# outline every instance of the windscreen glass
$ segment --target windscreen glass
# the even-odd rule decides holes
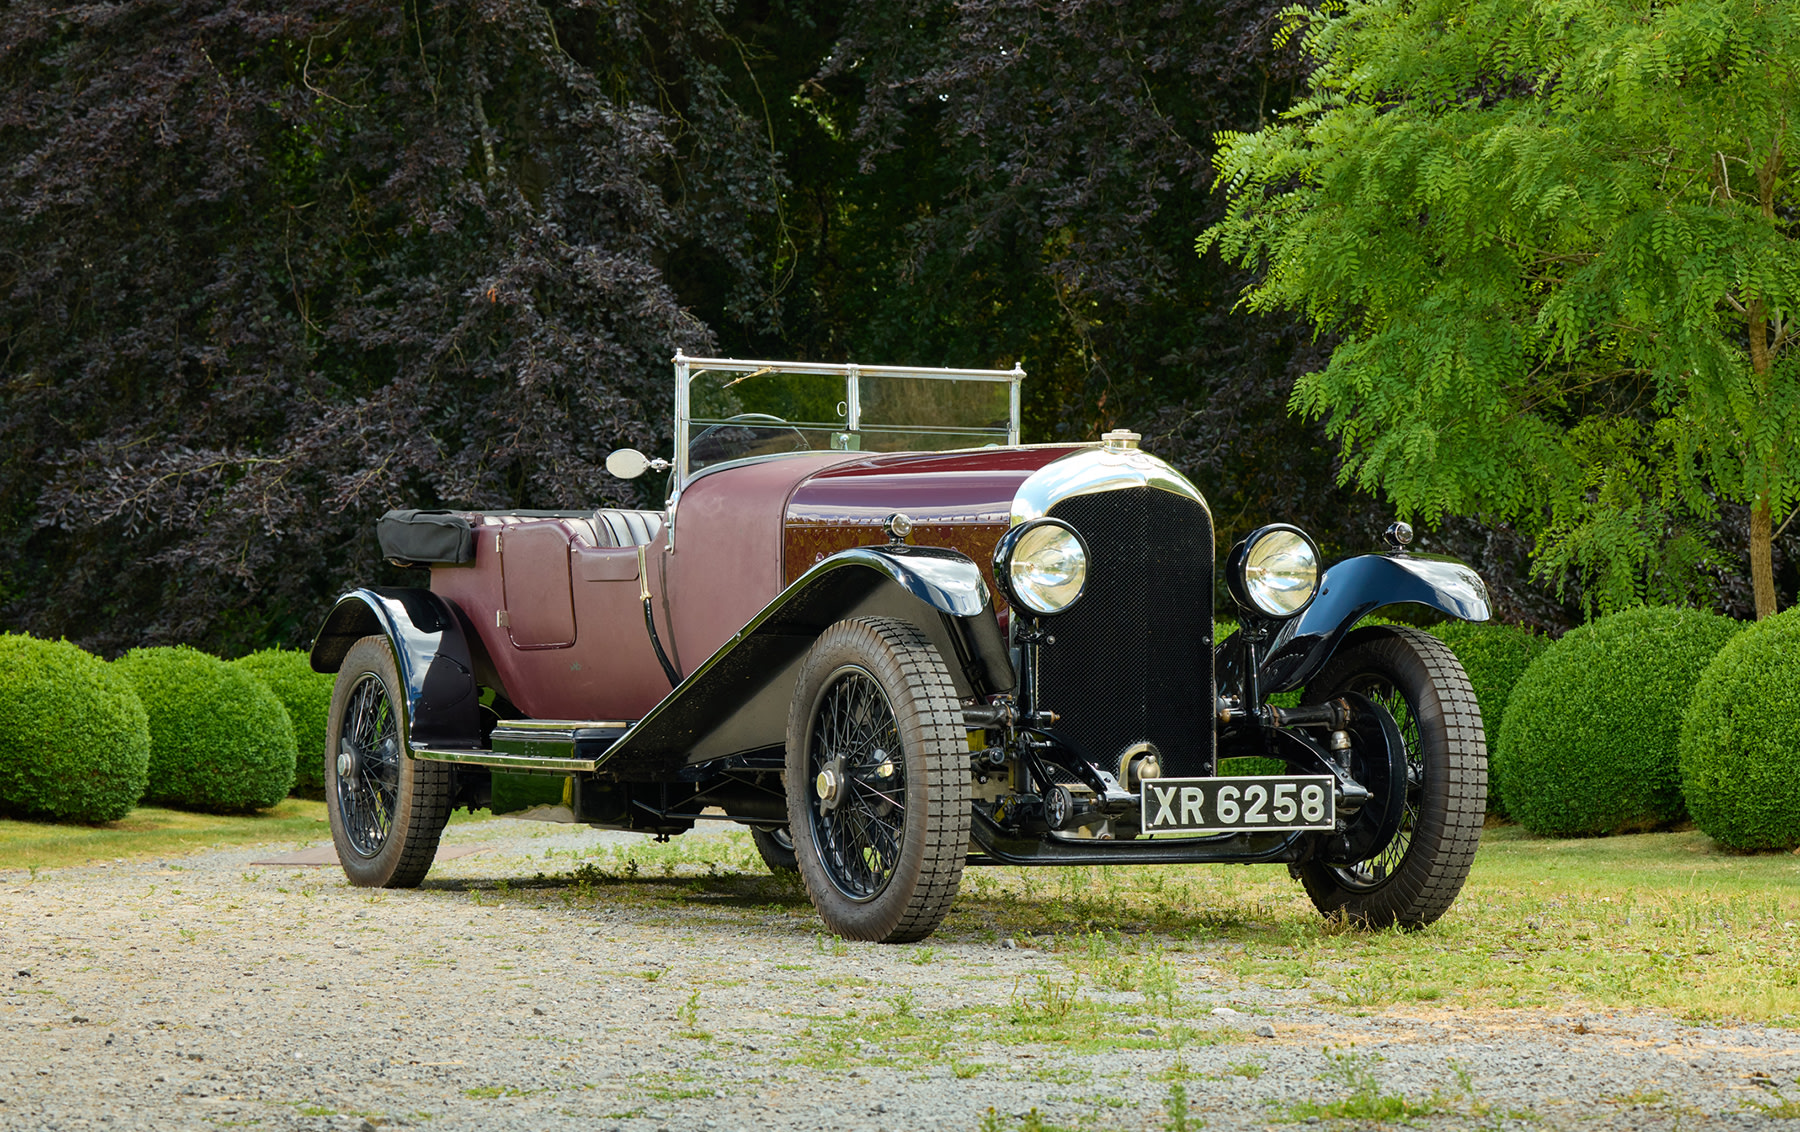
[[[866,376],[860,379],[860,428],[862,449],[874,451],[944,450],[1007,444],[1010,418],[1010,384],[1004,381]]]
[[[842,374],[791,373],[771,368],[749,372],[697,369],[690,375],[688,415],[688,474],[723,462],[801,451],[937,451],[1008,444],[1011,403],[1009,382],[957,378],[857,376],[854,395],[850,379]],[[853,398],[861,410],[853,412]]]
[[[817,450],[855,450],[845,429],[848,413],[846,378],[837,374],[801,374],[766,371],[695,371],[689,385],[689,466],[691,472],[722,462],[794,451]]]

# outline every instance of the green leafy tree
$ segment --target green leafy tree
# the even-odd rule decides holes
[[[1702,532],[1723,499],[1748,505],[1755,612],[1766,617],[1776,606],[1771,547],[1777,520],[1800,499],[1800,382],[1792,317],[1800,291],[1800,205],[1792,172],[1794,114],[1800,113],[1800,6],[1756,0],[1338,0],[1285,14],[1315,63],[1309,95],[1264,130],[1221,136],[1216,167],[1230,207],[1199,241],[1261,271],[1246,300],[1252,311],[1293,310],[1341,340],[1326,366],[1298,382],[1291,407],[1322,418],[1343,447],[1343,476],[1426,518],[1476,514],[1519,521],[1537,534],[1538,568],[1549,576],[1581,578],[1602,608],[1685,596],[1707,555]]]

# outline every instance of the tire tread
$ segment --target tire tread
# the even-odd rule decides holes
[[[1428,773],[1423,790],[1439,794],[1442,806],[1421,803],[1411,846],[1389,882],[1370,892],[1351,891],[1340,886],[1329,868],[1315,863],[1301,868],[1301,879],[1316,906],[1326,915],[1343,915],[1371,926],[1422,927],[1440,918],[1453,904],[1467,879],[1479,843],[1487,797],[1487,750],[1480,712],[1471,683],[1449,646],[1433,635],[1409,626],[1384,626],[1354,633],[1308,689],[1308,700],[1325,698],[1351,676],[1377,665],[1397,674],[1410,669],[1424,682],[1416,715],[1422,744],[1439,731],[1445,747],[1442,779]]]
[[[824,631],[813,646],[815,657],[842,646],[867,648],[901,685],[889,690],[890,704],[905,741],[919,744],[924,756],[926,804],[919,820],[925,821],[917,882],[889,922],[866,922],[833,914],[841,899],[827,879],[814,878],[803,853],[801,875],[811,899],[834,932],[849,938],[895,943],[925,939],[941,924],[959,889],[971,828],[970,785],[966,762],[956,757],[966,750],[966,734],[960,724],[960,701],[945,663],[921,628],[897,618],[871,617],[840,621]],[[790,827],[799,849],[807,801],[803,782],[790,795]],[[790,752],[796,740],[796,726],[804,731],[798,738],[803,750],[810,717],[802,722],[798,696],[790,721]],[[807,684],[807,669],[803,669],[801,687]]]

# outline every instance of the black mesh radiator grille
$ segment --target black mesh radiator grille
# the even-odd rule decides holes
[[[1069,612],[1043,619],[1056,643],[1040,646],[1039,707],[1060,713],[1054,736],[1093,763],[1117,775],[1124,751],[1146,740],[1160,752],[1165,776],[1211,775],[1214,766],[1212,601],[1213,591],[1213,532],[1210,516],[1201,503],[1157,488],[1134,488],[1073,497],[1054,506],[1048,514],[1069,523],[1084,537],[1090,553],[1089,585],[1083,597]]]

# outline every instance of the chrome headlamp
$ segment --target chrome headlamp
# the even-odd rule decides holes
[[[1058,519],[1040,518],[1012,528],[1000,539],[994,555],[994,577],[1011,603],[1035,614],[1055,614],[1070,608],[1083,594],[1087,578],[1088,553],[1083,539],[1072,527]]]
[[[1273,524],[1256,529],[1233,548],[1227,562],[1227,583],[1233,598],[1248,612],[1271,618],[1286,619],[1301,613],[1318,593],[1320,572],[1318,547],[1300,528],[1285,524]]]

